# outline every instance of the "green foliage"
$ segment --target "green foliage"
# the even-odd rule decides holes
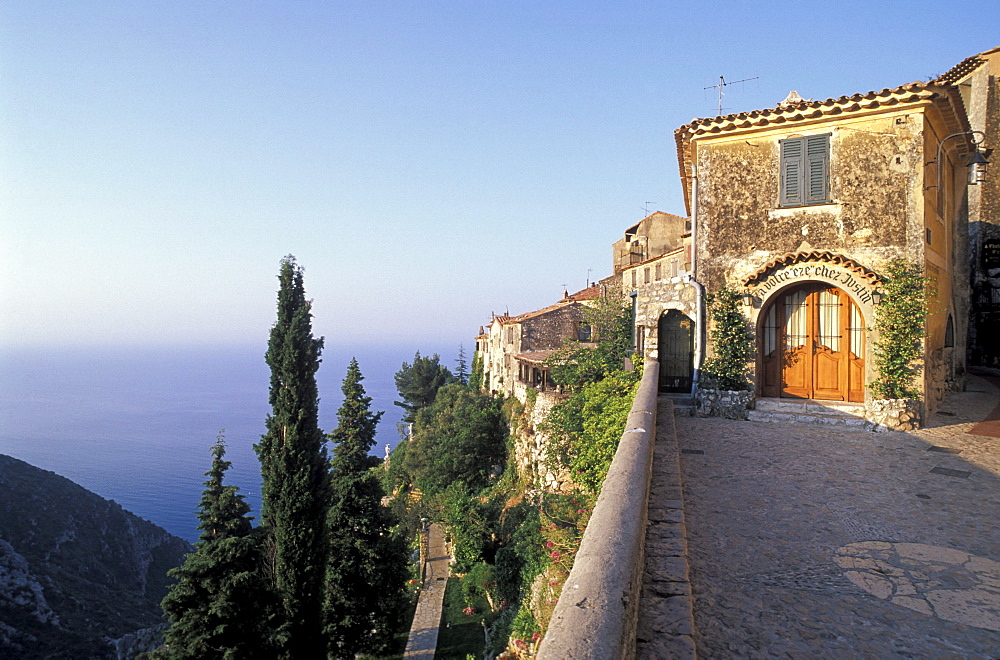
[[[468,365],[466,359],[464,345],[460,344],[458,356],[456,360],[455,382],[463,385],[467,385],[469,381]]]
[[[262,523],[271,540],[274,586],[283,603],[284,616],[276,635],[280,645],[279,657],[312,657],[325,647],[322,632],[323,577],[327,553],[325,527],[329,496],[329,477],[324,435],[318,425],[318,396],[315,374],[319,366],[323,340],[312,336],[310,302],[305,299],[302,270],[290,255],[281,261],[277,321],[271,330],[266,358],[271,374],[269,401],[272,409],[266,420],[267,431],[255,447],[261,464],[263,509]]]
[[[486,601],[476,597],[471,603],[467,603],[461,588],[460,579],[450,578],[447,583],[444,598],[441,625],[439,629],[437,647],[434,654],[435,660],[467,660],[467,658],[482,658],[485,642],[483,623],[489,618]]]
[[[753,336],[747,319],[741,311],[739,305],[740,297],[734,290],[723,288],[716,293],[705,295],[711,321],[710,339],[714,355],[705,360],[701,380],[703,388],[725,390],[751,390],[749,363],[753,353]]]
[[[463,597],[467,606],[478,607],[477,603],[484,600],[489,604],[491,611],[495,610],[498,602],[496,595],[496,578],[494,569],[492,565],[481,560],[468,568],[468,572],[460,580]]]
[[[268,621],[278,605],[271,602],[271,590],[261,576],[259,539],[253,533],[248,505],[235,487],[222,484],[231,462],[224,460],[225,445],[221,435],[212,449],[213,461],[199,507],[200,537],[193,554],[188,555],[183,566],[172,570],[169,574],[177,580],[161,604],[171,623],[165,637],[166,645],[157,656],[169,658],[271,658],[275,650],[269,648]]]
[[[383,477],[383,487],[387,493],[395,494],[399,488],[403,488],[412,482],[412,478],[406,468],[406,456],[409,440],[401,440],[391,451],[389,455],[388,468],[382,472]]]
[[[620,292],[612,291],[598,299],[593,306],[584,306],[584,318],[593,328],[597,345],[582,344],[576,339],[568,341],[564,347],[554,352],[546,361],[553,381],[571,391],[581,389],[585,383],[597,381],[609,374],[621,370],[632,348],[632,313],[628,298],[621,296]]]
[[[875,366],[878,376],[869,386],[875,397],[887,399],[920,399],[921,393],[915,382],[921,368],[922,346],[926,331],[924,320],[927,316],[932,282],[924,273],[921,267],[901,259],[894,259],[887,264],[882,284],[883,298],[875,311],[875,324],[880,338],[874,345]]]
[[[442,517],[447,526],[454,545],[454,572],[463,573],[485,559],[493,559],[494,550],[491,541],[500,512],[494,500],[471,497],[463,483],[455,483],[446,490],[443,500]]]
[[[413,428],[413,434],[406,452],[406,469],[412,475],[417,486],[426,494],[442,493],[451,483],[460,482],[469,490],[485,487],[495,466],[503,467],[506,457],[505,447],[506,431],[500,400],[458,384],[442,386],[432,404],[418,412]]]
[[[438,390],[445,385],[454,382],[455,378],[447,368],[440,364],[440,357],[436,354],[430,357],[422,357],[418,351],[415,355],[413,363],[403,363],[400,370],[394,375],[395,384],[402,401],[395,401],[394,404],[405,409],[406,413],[402,421],[408,423],[414,422],[419,411],[429,406],[435,400]]]
[[[484,368],[484,363],[482,355],[478,351],[474,353],[472,365],[472,370],[469,379],[469,386],[475,390],[480,392],[483,388]]]
[[[552,408],[546,419],[538,428],[550,438],[548,461],[552,468],[569,467],[574,481],[590,493],[598,493],[605,477],[625,427],[640,378],[640,371],[617,371],[597,382],[588,383]]]
[[[329,643],[329,657],[334,658],[354,658],[358,652],[378,652],[390,643],[396,620],[405,603],[403,587],[407,577],[407,548],[405,539],[391,532],[395,522],[381,502],[384,493],[377,474],[370,469],[380,462],[368,454],[375,441],[376,428],[382,413],[370,412],[371,397],[367,396],[361,382],[363,378],[356,360],[352,359],[342,386],[344,398],[338,413],[338,427],[329,435],[334,442],[331,481],[331,498],[326,527],[329,538],[329,558],[326,567],[326,590],[324,610],[324,633]]]

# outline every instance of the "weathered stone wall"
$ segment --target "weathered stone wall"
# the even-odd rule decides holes
[[[994,154],[985,183],[969,187],[969,257],[971,268],[971,304],[969,335],[969,363],[1000,367],[1000,342],[995,341],[1000,328],[1000,309],[991,312],[990,301],[1000,301],[1000,267],[989,268],[983,264],[983,244],[989,241],[1000,241],[1000,169]],[[985,133],[984,147],[996,148],[1000,145],[1000,51],[986,56],[988,62],[977,69],[961,88],[972,128]]]
[[[942,131],[951,130],[938,107],[923,106],[858,117],[840,117],[803,127],[781,126],[751,133],[707,136],[695,140],[698,185],[696,202],[698,278],[710,292],[724,286],[742,290],[747,279],[773,260],[792,253],[829,252],[849,259],[878,274],[889,260],[900,257],[923,266],[935,281],[937,297],[932,306],[936,312],[927,319],[928,335],[924,369],[919,381],[931,412],[946,389],[961,387],[967,291],[965,280],[964,187],[961,181],[948,182],[953,169],[944,170],[940,190],[947,192],[942,213],[937,213],[937,169],[926,164],[935,161]],[[779,141],[790,137],[830,134],[829,175],[830,202],[803,206],[779,207]],[[829,282],[847,291],[862,310],[867,327],[874,328],[874,311],[869,290],[852,290],[841,282]],[[745,310],[754,328],[768,299],[791,281],[758,298],[755,308]],[[874,377],[872,346],[879,337],[871,331],[866,339],[866,381]],[[945,347],[944,336],[949,312],[956,330],[953,346]],[[957,160],[946,148],[941,168]]]
[[[635,322],[641,333],[644,355],[654,359],[658,357],[658,326],[660,317],[669,310],[676,309],[692,319],[696,319],[697,292],[694,284],[690,280],[690,275],[684,268],[683,261],[686,251],[669,253],[646,264],[624,271],[623,276],[627,282],[631,282],[631,272],[639,273],[634,289],[636,293],[636,317]],[[675,261],[680,261],[677,265],[677,276],[673,276]],[[646,281],[646,270],[649,270],[649,282]]]
[[[574,485],[567,470],[553,470],[546,463],[549,437],[537,428],[548,414],[554,404],[562,399],[562,396],[552,391],[542,392],[536,390],[534,395],[528,396],[530,387],[519,381],[515,386],[514,396],[525,405],[514,441],[514,457],[519,474],[529,478],[541,489],[551,492],[570,492]]]
[[[828,250],[847,255],[874,269],[874,264],[899,255],[922,261],[922,218],[914,216],[914,195],[923,189],[923,144],[920,118],[901,114],[809,130],[810,134],[831,133],[830,184],[831,203],[785,208],[778,207],[779,179],[779,140],[803,134],[790,129],[758,136],[702,144],[698,149],[698,278],[712,290],[739,277],[739,271],[753,271],[774,257],[799,251],[805,242],[809,249]]]
[[[577,339],[579,325],[583,320],[583,304],[574,302],[535,317],[524,320],[521,324],[522,328],[520,352],[548,350],[560,348],[567,339]]]

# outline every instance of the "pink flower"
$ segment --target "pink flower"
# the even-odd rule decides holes
[[[557,551],[552,551],[550,555],[552,559],[557,559],[560,557],[560,553]]]
[[[544,545],[548,548],[550,548],[554,546],[554,543],[551,541],[549,541]]]
[[[539,640],[543,636],[539,633],[537,632],[532,634],[532,641],[534,642]]]

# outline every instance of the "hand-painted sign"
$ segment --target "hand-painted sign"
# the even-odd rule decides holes
[[[871,303],[874,287],[869,283],[859,278],[858,274],[849,270],[830,264],[819,262],[811,263],[801,262],[794,265],[775,270],[768,278],[760,282],[752,292],[758,295],[765,295],[772,290],[794,282],[816,280],[828,282],[854,294],[858,300],[864,303]]]

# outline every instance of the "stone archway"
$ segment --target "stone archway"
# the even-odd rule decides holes
[[[789,398],[863,402],[865,385],[865,324],[860,309],[846,292],[825,282],[809,281],[786,288],[771,298],[760,316],[758,339],[759,371],[758,388],[760,396]]]

